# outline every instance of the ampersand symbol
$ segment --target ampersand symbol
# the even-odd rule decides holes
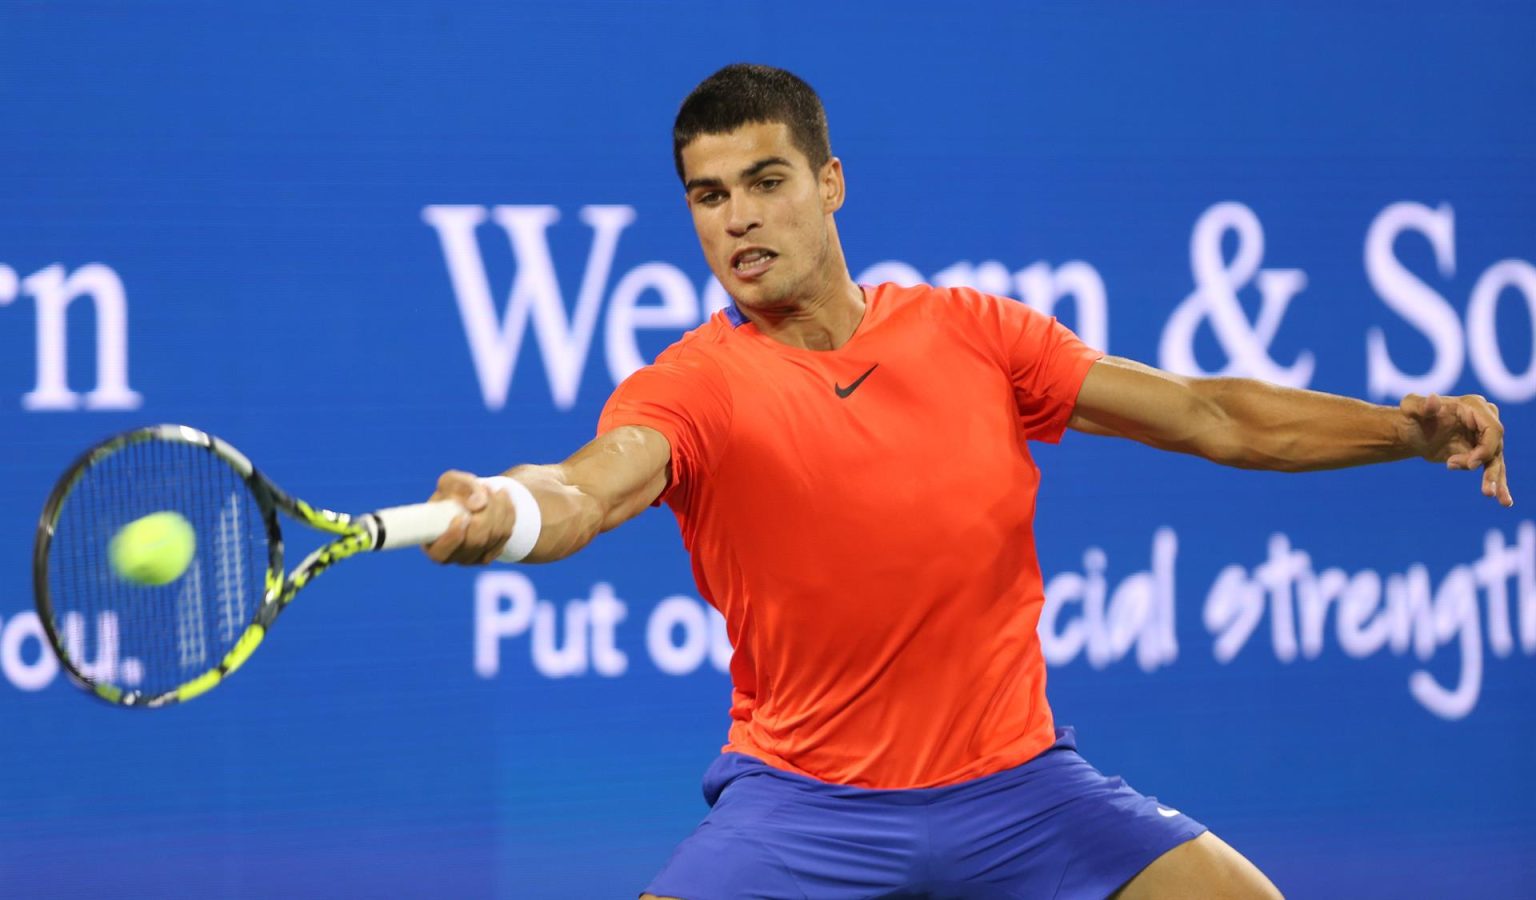
[[[1176,309],[1164,328],[1160,344],[1160,365],[1171,372],[1199,376],[1247,376],[1290,387],[1307,387],[1315,369],[1313,354],[1304,350],[1290,366],[1281,366],[1268,353],[1289,302],[1306,286],[1306,274],[1298,269],[1259,269],[1264,253],[1264,234],[1257,216],[1242,203],[1226,202],[1212,206],[1198,220],[1191,236],[1190,257],[1195,289]],[[1223,369],[1206,372],[1196,360],[1193,344],[1198,327],[1208,319],[1229,361]],[[1257,320],[1249,323],[1236,292],[1255,279],[1262,298]],[[1222,257],[1222,241],[1229,230],[1238,238],[1233,258],[1229,263]]]

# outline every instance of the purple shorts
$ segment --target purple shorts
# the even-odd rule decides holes
[[[876,790],[830,784],[774,768],[750,756],[723,753],[705,774],[704,793],[712,809],[645,890],[661,896],[695,900],[745,898],[812,900],[918,897],[967,898],[1105,898],[1165,852],[1207,831],[1202,824],[1135,791],[1118,777],[1104,777],[1077,753],[1073,730],[1059,728],[1055,745],[1018,767],[954,785],[925,789]]]

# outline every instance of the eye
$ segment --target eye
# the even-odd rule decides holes
[[[695,202],[702,205],[711,206],[718,204],[723,198],[723,192],[717,191],[708,191],[697,195]]]
[[[783,182],[782,178],[773,177],[764,179],[757,184],[763,191],[771,191],[777,188]]]

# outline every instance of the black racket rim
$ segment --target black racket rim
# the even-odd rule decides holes
[[[268,551],[266,589],[253,614],[251,624],[268,626],[282,608],[284,550],[277,512],[280,501],[292,502],[255,469],[246,456],[225,442],[205,432],[180,424],[161,424],[132,429],[107,437],[80,454],[55,484],[40,515],[33,551],[33,580],[35,607],[52,651],[69,678],[88,693],[112,705],[129,708],[152,708],[178,702],[181,686],[150,695],[118,685],[110,685],[84,674],[69,653],[56,627],[52,592],[48,583],[48,555],[58,518],[73,488],[92,467],[125,447],[148,441],[162,441],[199,447],[218,458],[240,476],[258,507],[266,532]],[[208,671],[220,671],[221,665],[216,665]]]

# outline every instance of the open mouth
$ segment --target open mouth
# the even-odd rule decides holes
[[[754,278],[766,272],[778,255],[776,252],[763,248],[749,248],[735,252],[732,258],[732,267],[737,276],[743,278]]]

